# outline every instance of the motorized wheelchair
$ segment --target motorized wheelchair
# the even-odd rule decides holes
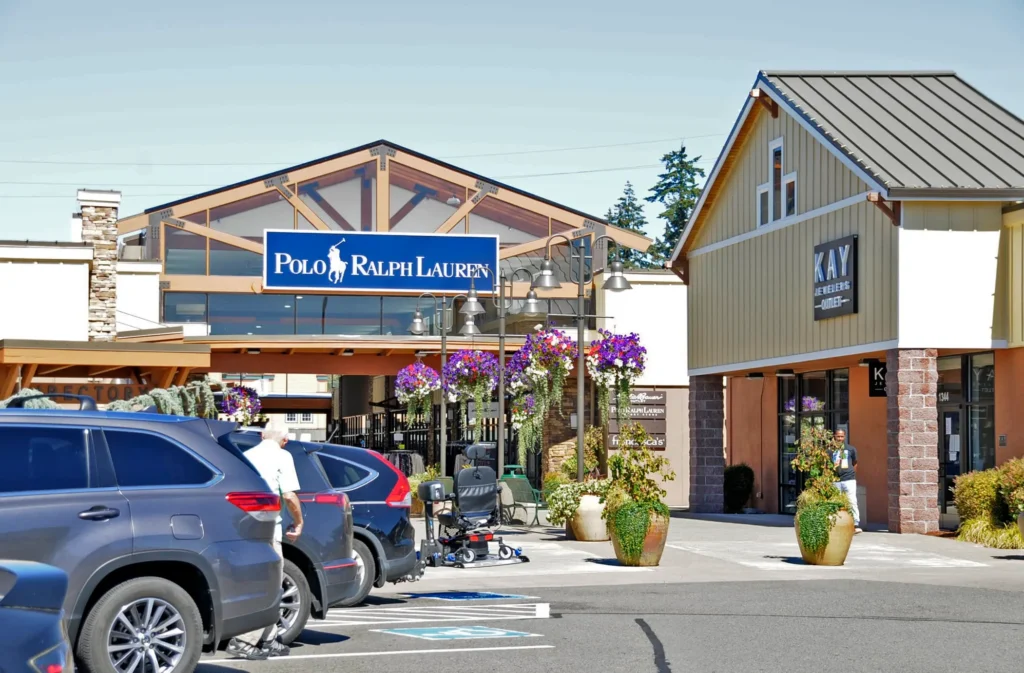
[[[464,455],[471,463],[456,473],[453,493],[445,494],[443,483],[436,481],[420,483],[417,494],[425,506],[426,539],[421,542],[420,560],[431,566],[450,565],[457,567],[510,564],[530,561],[519,549],[506,545],[500,537],[496,539],[491,529],[500,525],[499,488],[495,471],[491,467],[478,465],[477,461],[485,459],[489,446],[483,443],[467,446]],[[435,507],[444,502],[452,502],[449,511],[434,514]],[[497,558],[489,551],[491,541],[498,543]],[[433,522],[436,517],[440,532],[435,536]]]

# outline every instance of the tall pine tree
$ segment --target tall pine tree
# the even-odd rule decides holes
[[[609,223],[620,228],[636,232],[642,235],[646,235],[645,230],[647,223],[642,206],[631,183],[627,181],[622,195],[616,203],[607,212],[606,219]],[[649,268],[654,265],[649,254],[645,252],[623,248],[621,252],[621,259],[627,269]]]
[[[680,149],[664,154],[662,159],[665,169],[645,200],[651,203],[660,203],[665,209],[658,217],[665,221],[664,235],[656,239],[651,251],[651,255],[656,263],[660,264],[668,261],[701,194],[701,189],[698,185],[698,178],[705,178],[705,171],[696,165],[702,157],[688,158],[685,145],[681,145]]]

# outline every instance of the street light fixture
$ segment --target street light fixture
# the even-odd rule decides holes
[[[420,337],[428,332],[428,327],[421,311],[419,301],[426,297],[432,298],[434,302],[434,318],[441,335],[441,375],[443,381],[443,371],[447,358],[447,334],[454,328],[454,315],[449,319],[448,297],[441,295],[439,308],[438,297],[432,293],[422,293],[418,298],[409,332]],[[441,417],[440,440],[440,470],[442,476],[446,476],[447,439],[447,401],[445,392],[442,388],[440,407]],[[458,294],[451,298],[452,308],[457,299],[467,299],[466,295]]]
[[[511,278],[507,277],[504,271],[499,272],[496,279],[494,271],[487,267],[480,267],[480,271],[491,278],[498,287],[497,300],[492,293],[491,300],[497,311],[499,322],[498,412],[497,473],[501,476],[504,466],[505,452],[505,348],[507,311],[512,307],[514,299],[506,299],[506,288],[513,290],[513,284],[517,275],[521,273],[532,283],[534,279],[526,269],[519,268],[512,272]],[[466,316],[466,326],[463,330],[472,325],[474,335],[480,333],[475,324],[475,316],[486,312],[475,288],[475,279],[471,278],[471,284],[466,300],[459,312]],[[535,291],[531,288],[527,294],[522,313],[528,316],[535,316],[541,314],[541,307]]]
[[[577,323],[577,348],[578,352],[577,375],[577,481],[581,483],[584,479],[585,439],[585,425],[583,421],[585,398],[584,392],[585,374],[585,350],[584,346],[587,315],[585,311],[585,285],[593,280],[593,273],[588,281],[586,276],[585,265],[587,257],[581,245],[578,253],[571,251],[571,261],[578,260],[578,267],[575,280],[578,289],[576,310],[573,316]],[[611,236],[603,234],[595,237],[591,243],[591,250],[603,249],[598,244],[606,240],[614,244],[616,248],[616,259],[610,264],[610,275],[603,285],[603,289],[616,292],[631,289],[631,285],[625,276],[621,256],[621,247]],[[534,279],[532,289],[547,289],[560,287],[560,283],[554,274],[554,264],[551,258],[551,243],[558,238],[562,238],[572,249],[574,240],[562,234],[555,234],[547,239],[544,258],[539,273]],[[570,276],[573,270],[570,263]],[[593,252],[589,258],[593,261]]]

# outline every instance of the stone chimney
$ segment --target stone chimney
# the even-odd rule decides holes
[[[81,240],[93,247],[93,259],[89,284],[89,341],[113,341],[116,335],[117,230],[118,209],[122,194],[116,191],[80,189],[77,196],[81,212]]]

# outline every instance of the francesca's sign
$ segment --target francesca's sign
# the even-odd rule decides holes
[[[665,390],[645,389],[636,389],[631,391],[629,416],[632,422],[639,422],[650,435],[645,445],[652,450],[665,450],[666,446],[667,411],[666,402],[667,394]],[[612,402],[609,406],[610,421],[609,426],[609,439],[612,449],[617,449],[622,447],[631,448],[633,444],[627,444],[621,438],[619,424],[616,419],[618,412],[618,405]]]
[[[264,237],[264,290],[361,292],[463,292],[469,290],[471,279],[479,292],[492,292],[493,279],[483,268],[498,269],[498,236],[416,234],[381,232],[266,230]]]
[[[814,301],[814,321],[858,313],[856,268],[857,236],[849,236],[837,240],[815,246],[813,251]]]

